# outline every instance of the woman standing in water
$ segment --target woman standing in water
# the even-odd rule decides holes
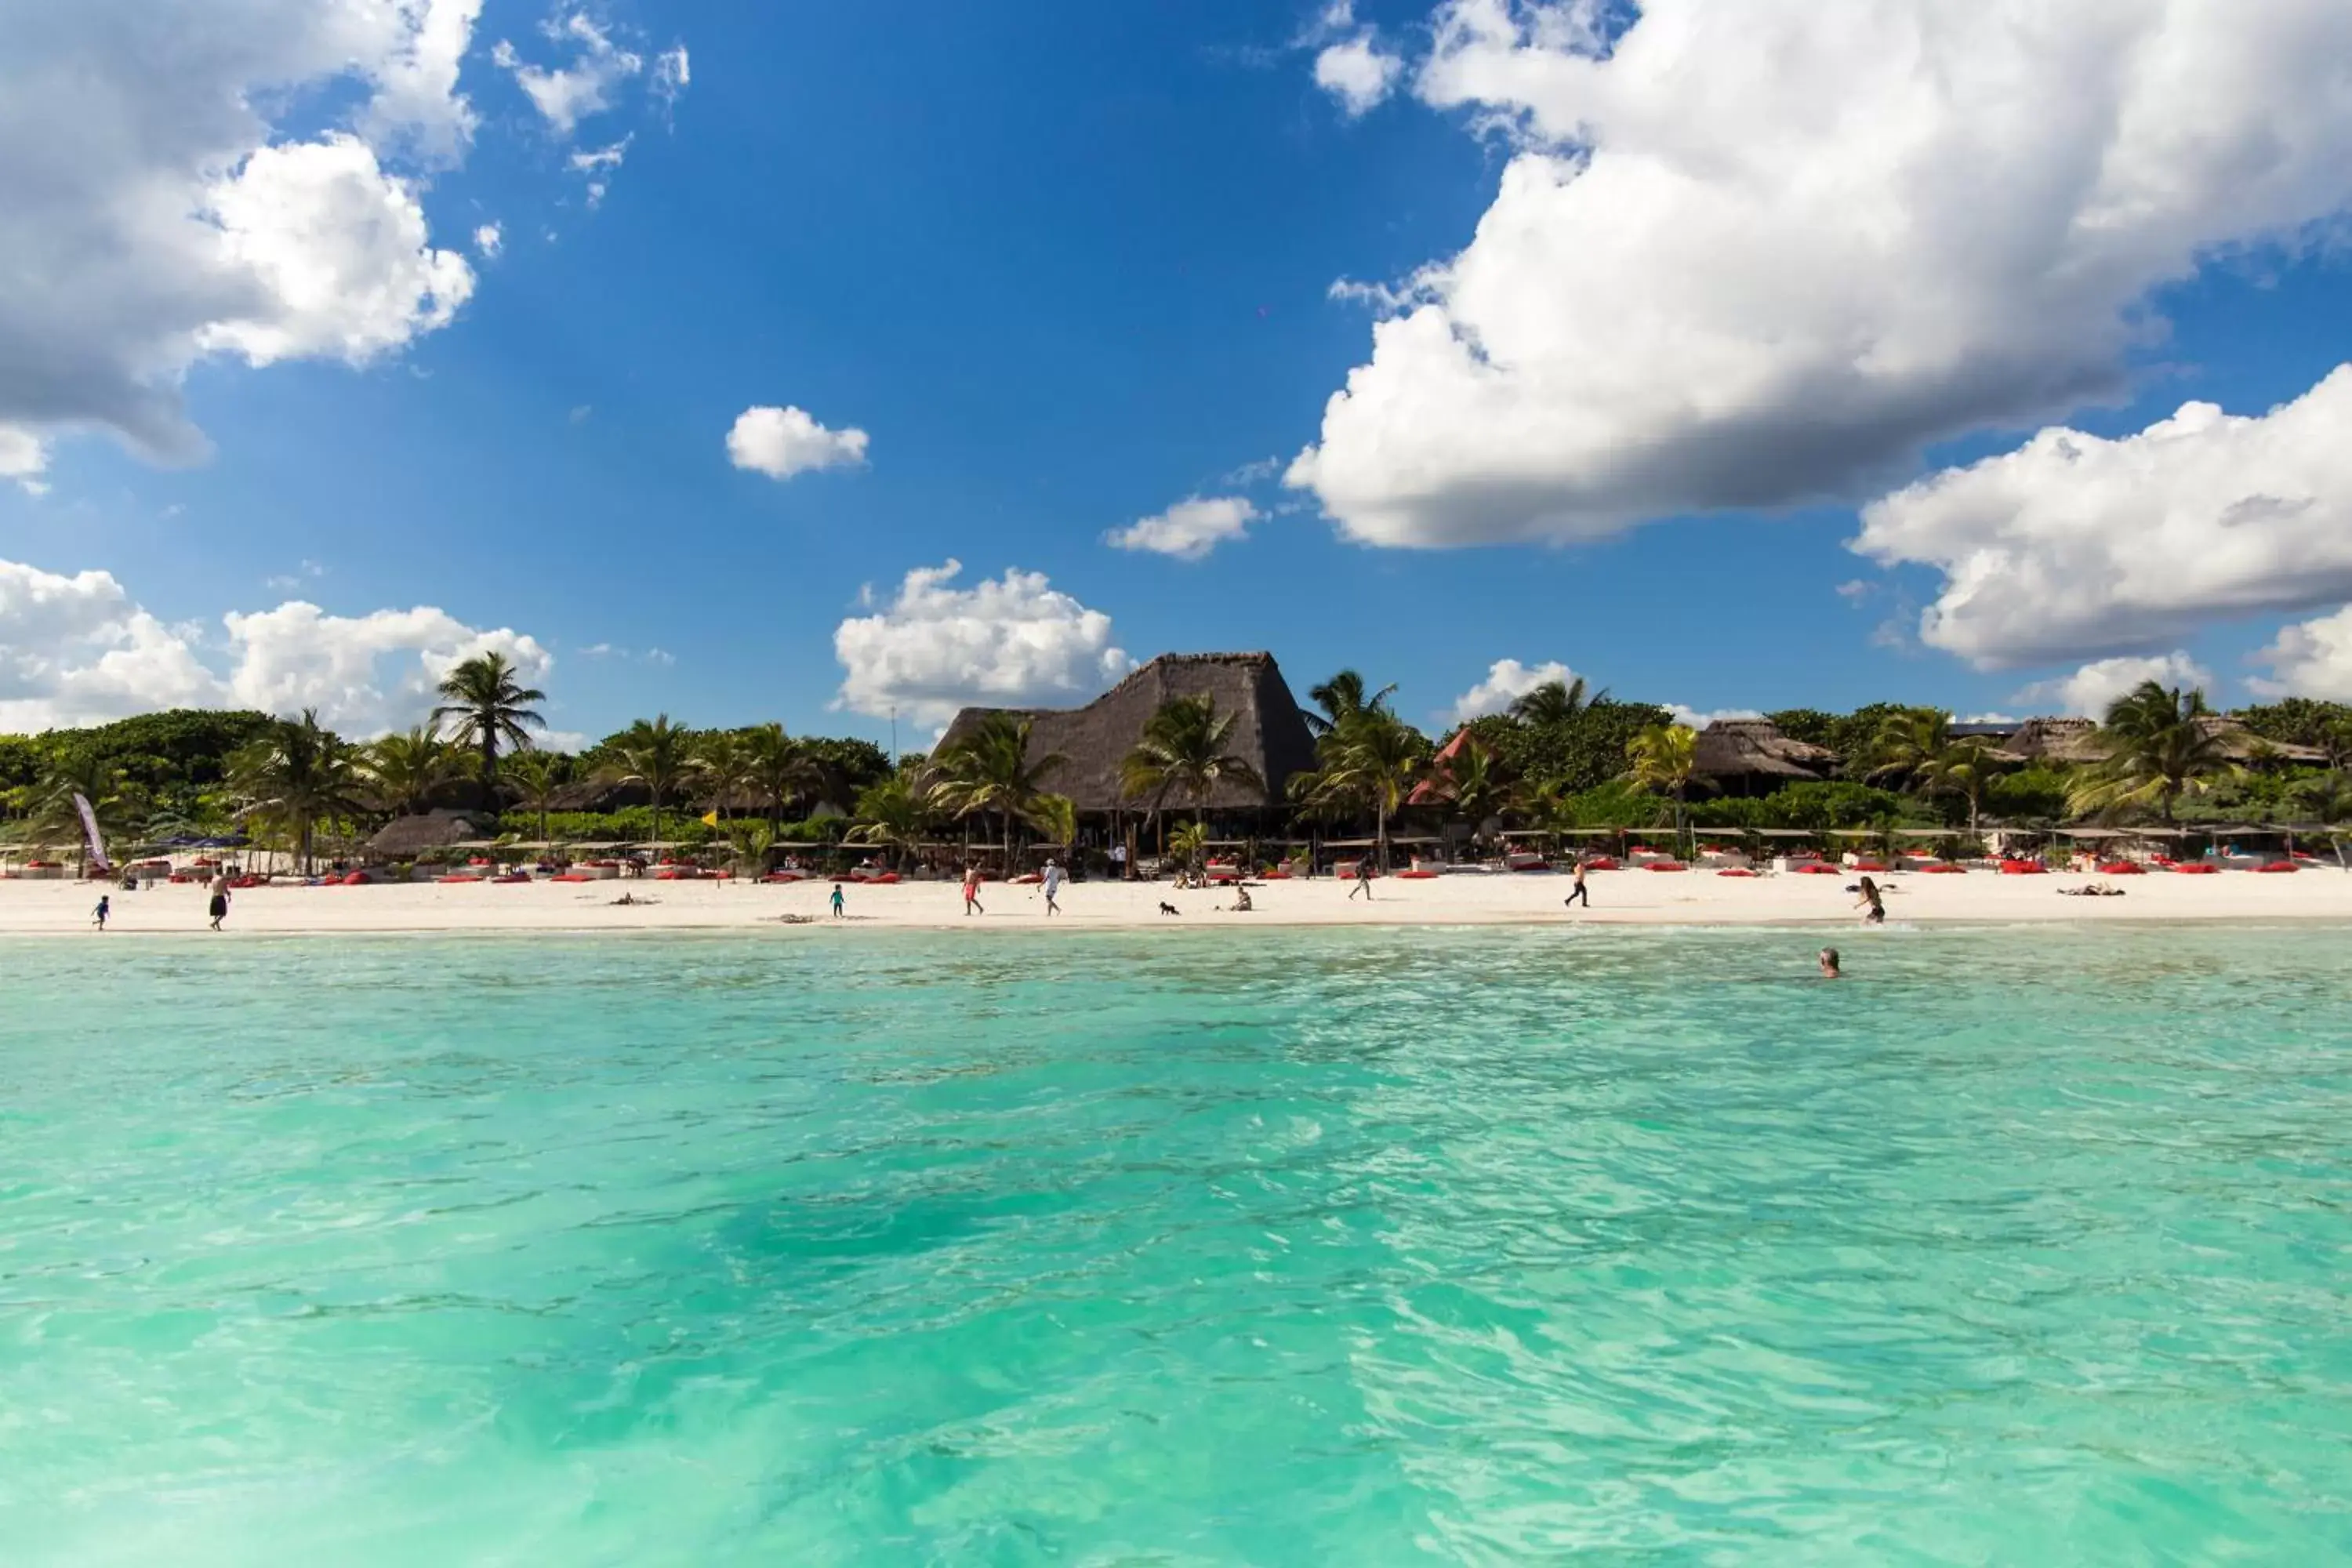
[[[1858,885],[1859,897],[1855,908],[1867,908],[1863,921],[1867,925],[1884,924],[1885,913],[1881,891],[1871,877],[1866,875],[1862,877]]]

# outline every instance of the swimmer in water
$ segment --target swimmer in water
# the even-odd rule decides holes
[[[1818,953],[1819,971],[1822,978],[1836,979],[1843,978],[1839,952],[1835,948],[1823,948]]]

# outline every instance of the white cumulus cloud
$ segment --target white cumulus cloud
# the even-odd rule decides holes
[[[2352,703],[2352,605],[2330,615],[2283,627],[2270,644],[2254,657],[2272,670],[2271,677],[2254,679],[2248,683],[2258,695],[2272,698],[2295,696]]]
[[[0,560],[0,731],[28,731],[95,722],[173,706],[241,706],[286,714],[315,706],[324,721],[359,737],[421,721],[434,704],[433,688],[458,660],[489,650],[506,654],[531,684],[547,675],[553,660],[536,638],[507,628],[480,630],[431,606],[339,617],[299,599],[259,613],[225,615],[217,645],[205,646],[201,628],[168,625],[140,605],[112,574],[96,570],[66,574]]]
[[[1553,681],[1571,684],[1577,678],[1570,668],[1558,660],[1529,666],[1511,658],[1493,661],[1486,678],[1454,699],[1450,716],[1456,724],[1507,710],[1515,701],[1541,686]]]
[[[135,0],[80,0],[80,4],[12,7],[0,58],[0,426],[43,439],[75,428],[110,431],[150,458],[187,460],[206,450],[180,400],[183,374],[206,354],[366,360],[446,323],[466,299],[473,279],[463,258],[431,246],[414,179],[386,171],[393,153],[424,169],[461,156],[476,124],[457,77],[477,12],[472,0],[225,0],[201,6],[156,6]],[[289,137],[271,116],[330,92],[350,96],[345,125]]]
[[[836,705],[878,718],[895,710],[919,723],[942,727],[964,706],[1024,706],[1082,702],[1134,668],[1134,661],[1112,641],[1111,618],[1051,586],[1045,574],[1012,570],[967,588],[953,585],[962,565],[952,558],[940,565],[909,570],[894,598],[876,614],[845,619],[836,628],[834,647],[845,673]]]
[[[1159,553],[1187,561],[1203,560],[1218,544],[1245,537],[1248,525],[1264,515],[1255,504],[1242,497],[1192,497],[1151,516],[1145,517],[1126,527],[1107,531],[1105,542],[1118,549]]]
[[[2210,696],[2215,692],[2214,677],[2184,652],[2176,651],[2160,656],[2112,658],[2087,663],[2071,675],[2029,686],[2015,695],[2018,702],[2053,706],[2061,714],[2103,719],[2109,705],[2147,680],[2154,680],[2166,687],[2204,689]]]
[[[1637,14],[1594,0],[1447,0],[1414,86],[1423,100],[1506,128],[1520,144],[1468,247],[1413,277],[1290,473],[1355,540],[1406,547],[1599,535],[1654,516],[1850,495],[1937,437],[2046,416],[2121,391],[2126,352],[2151,334],[2150,294],[2221,248],[2295,242],[2352,201],[2352,104],[2340,63],[2352,53],[2352,10],[2338,0],[1643,0]]]
[[[727,436],[727,447],[732,466],[761,473],[781,481],[807,471],[863,465],[870,441],[866,432],[857,428],[828,429],[799,406],[751,406],[739,416]]]
[[[2069,429],[2046,429],[2018,449],[1930,477],[1866,507],[1855,549],[1883,563],[1915,562],[1939,569],[1945,584],[1920,620],[1921,641],[1988,668],[2158,646],[2216,616],[2310,608],[2352,599],[2352,366],[2344,366],[2296,401],[2258,416],[2231,416],[2210,404],[2191,404],[2142,432],[2112,441]]]
[[[473,237],[475,247],[478,255],[485,260],[495,259],[503,248],[502,227],[495,222],[478,226]]]
[[[1402,77],[1406,64],[1401,57],[1382,50],[1369,35],[1322,47],[1315,58],[1313,72],[1317,85],[1336,98],[1350,118],[1362,116],[1386,99]]]

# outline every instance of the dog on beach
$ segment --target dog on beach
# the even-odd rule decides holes
[[[1163,916],[1181,916],[1181,910],[1168,902],[1162,901],[1159,905],[1159,911]]]

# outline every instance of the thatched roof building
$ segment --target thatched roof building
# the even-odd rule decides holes
[[[366,843],[367,854],[385,859],[410,859],[423,854],[446,849],[459,843],[496,837],[500,830],[496,816],[478,812],[436,810],[418,815],[395,816]]]
[[[2009,740],[2006,749],[2028,760],[2075,764],[2099,763],[2109,755],[2095,721],[2085,717],[2029,719]],[[2325,763],[2327,753],[2315,748],[2266,742],[2232,716],[2208,714],[2196,721],[2200,730],[2219,740],[2223,754],[2233,763],[2261,762]]]
[[[1790,782],[1824,779],[1838,760],[1836,753],[1827,748],[1794,740],[1764,719],[1716,720],[1699,733],[1695,748],[1694,774],[1720,783],[1730,781]]]
[[[1081,812],[1098,813],[1136,806],[1120,791],[1120,763],[1139,740],[1148,720],[1171,698],[1207,696],[1220,716],[1238,715],[1229,742],[1234,753],[1248,763],[1265,782],[1262,792],[1222,784],[1206,803],[1211,809],[1265,808],[1282,805],[1288,778],[1315,765],[1313,742],[1297,705],[1271,653],[1165,655],[1140,668],[1097,700],[1070,710],[967,709],[959,713],[941,737],[940,749],[954,744],[992,712],[1008,711],[1034,721],[1029,743],[1032,756],[1059,752],[1067,760],[1042,781],[1048,790],[1072,797]]]

